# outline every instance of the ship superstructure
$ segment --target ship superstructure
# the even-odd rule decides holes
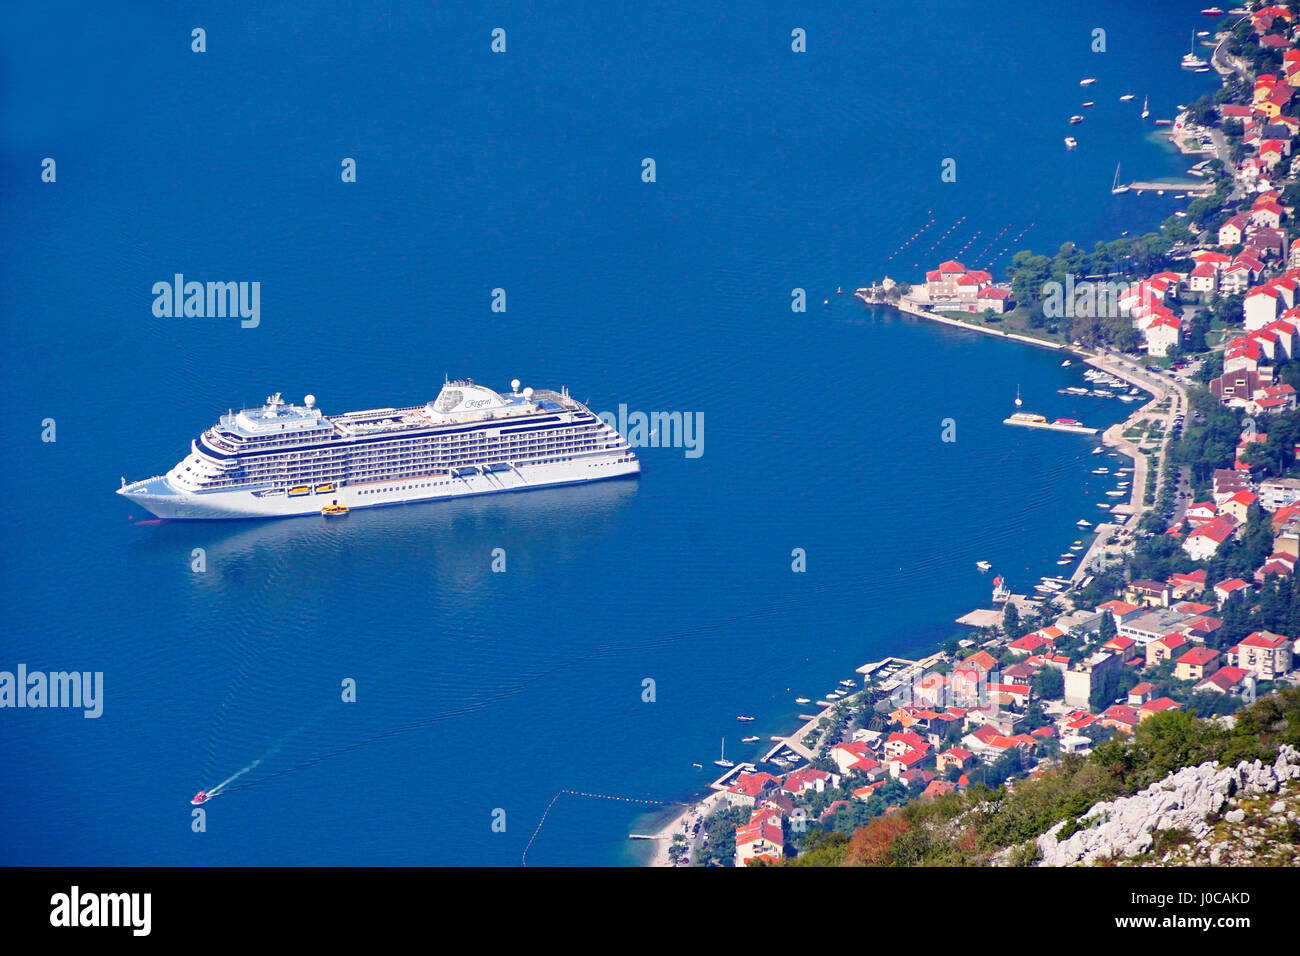
[[[277,392],[259,408],[231,411],[191,443],[190,453],[166,474],[124,485],[117,491],[159,517],[190,519],[270,517],[315,514],[335,505],[353,509],[590,481],[639,473],[640,463],[622,435],[567,392],[525,388],[515,379],[509,393],[500,393],[467,379],[446,382],[435,400],[424,405],[378,408],[326,417],[309,394],[300,405],[286,403]]]

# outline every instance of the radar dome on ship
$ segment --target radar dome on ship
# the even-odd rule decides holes
[[[305,407],[310,408],[314,407],[316,400],[315,396],[311,394],[307,394],[304,399],[304,403]]]
[[[534,393],[533,387],[526,387],[523,391],[523,395],[525,399],[531,399]]]
[[[520,380],[516,378],[511,380],[511,388],[513,393],[518,393],[521,384]]]

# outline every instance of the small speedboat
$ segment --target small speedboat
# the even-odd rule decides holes
[[[736,720],[740,722],[752,722],[756,719],[751,715],[744,714],[736,716]]]
[[[200,805],[206,802],[210,799],[209,795],[204,791],[199,791],[191,800],[191,805]]]
[[[802,705],[810,704],[812,699],[804,697],[795,698],[795,703]]]
[[[987,561],[982,560],[975,563],[978,569],[985,572],[991,569],[991,564]]]
[[[1092,523],[1085,519],[1081,519],[1076,523],[1080,527],[1091,527]]]
[[[1070,116],[1069,123],[1072,125],[1076,125],[1084,121],[1084,116],[1077,114]]]
[[[742,738],[742,743],[751,743],[759,741],[761,738],[756,735],[750,735]]]
[[[1089,77],[1081,80],[1079,85],[1086,87],[1090,86],[1096,83],[1096,79]]]
[[[1071,361],[1067,359],[1061,363],[1061,367],[1068,367],[1071,365]]]
[[[1064,142],[1067,149],[1072,149],[1076,148],[1078,144],[1076,140],[1072,137],[1065,137]]]

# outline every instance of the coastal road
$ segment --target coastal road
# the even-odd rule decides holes
[[[1152,490],[1158,495],[1160,483],[1167,461],[1174,416],[1186,413],[1188,402],[1185,388],[1172,376],[1148,371],[1145,367],[1126,357],[1112,352],[1104,352],[1087,359],[1088,363],[1151,393],[1155,397],[1132,414],[1124,424],[1107,429],[1107,437],[1113,437],[1114,446],[1134,459],[1133,493],[1131,507],[1134,516],[1129,525],[1136,525],[1147,509],[1145,502],[1145,490],[1147,486],[1147,456],[1139,452],[1133,444],[1122,437],[1129,424],[1141,418],[1155,418],[1155,406],[1166,398],[1170,399],[1169,405],[1159,417],[1163,422],[1163,427],[1156,473],[1150,476]]]

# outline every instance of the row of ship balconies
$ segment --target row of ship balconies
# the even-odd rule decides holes
[[[286,483],[353,480],[370,480],[391,475],[395,466],[404,474],[420,474],[432,469],[447,469],[508,460],[521,461],[558,454],[572,454],[620,448],[621,440],[600,442],[595,435],[567,437],[546,442],[509,443],[489,459],[482,454],[470,454],[464,449],[413,450],[396,456],[377,452],[361,456],[335,454],[334,450],[302,459],[282,457],[251,463],[227,472],[222,479],[202,483],[204,488],[231,487],[269,480]]]

